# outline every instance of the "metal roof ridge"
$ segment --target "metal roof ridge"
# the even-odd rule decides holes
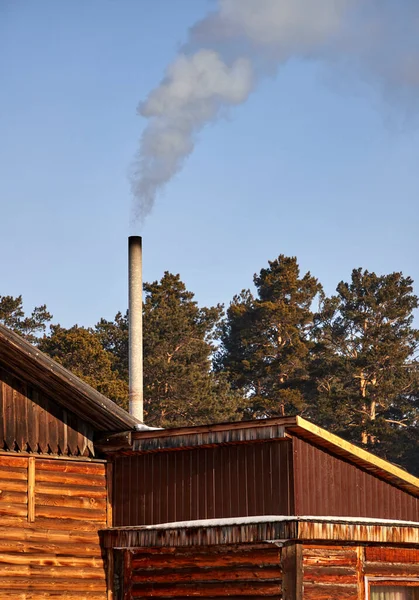
[[[297,416],[286,416],[284,417],[272,417],[250,420],[221,422],[199,425],[182,426],[171,428],[155,428],[149,427],[145,430],[141,428],[136,429],[133,433],[133,439],[146,439],[149,435],[149,430],[153,430],[153,437],[171,437],[182,436],[186,434],[205,433],[210,432],[221,431],[231,429],[240,429],[259,428],[266,427],[277,424],[286,427],[296,425]]]

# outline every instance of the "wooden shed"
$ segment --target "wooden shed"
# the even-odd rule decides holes
[[[98,445],[113,465],[113,527],[102,532],[103,546],[113,554],[109,562],[116,600],[140,598],[266,598],[289,600],[419,600],[419,480],[401,469],[329,433],[299,417],[290,417],[256,421],[156,431],[133,432],[104,437]]]
[[[398,519],[419,521],[419,479],[401,469],[297,416],[156,431],[136,431],[108,437],[98,442],[98,446],[113,465],[113,526],[129,526],[204,519],[269,515],[322,515]]]
[[[117,406],[11,332],[0,327],[0,599],[21,600],[130,600],[134,598],[206,598],[310,600],[419,600],[419,479],[298,417],[293,417],[167,430],[137,430],[138,422]]]
[[[130,429],[137,423],[127,413],[16,335],[0,325],[0,598],[11,600],[44,600],[48,598],[103,600],[107,598],[106,569],[98,531],[111,524],[107,464],[106,460],[97,456],[94,441],[95,436]]]

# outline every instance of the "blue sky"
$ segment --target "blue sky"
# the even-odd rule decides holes
[[[298,256],[302,271],[311,270],[331,294],[339,280],[348,278],[352,269],[359,266],[382,273],[400,270],[416,279],[415,291],[419,294],[418,237],[418,166],[419,138],[416,115],[399,105],[392,104],[353,74],[337,73],[316,62],[289,61],[273,78],[264,80],[247,103],[231,111],[227,118],[205,128],[181,173],[168,185],[144,225],[130,226],[130,192],[128,174],[145,121],[136,114],[136,107],[159,82],[192,24],[207,13],[214,2],[199,0],[0,0],[0,295],[23,295],[26,309],[45,303],[61,325],[92,325],[101,317],[111,318],[127,306],[126,237],[133,232],[144,235],[144,279],[158,280],[166,269],[179,274],[202,305],[228,301],[243,288],[251,286],[253,274],[281,253]]]

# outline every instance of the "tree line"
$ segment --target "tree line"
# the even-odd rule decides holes
[[[235,296],[226,310],[222,306],[200,307],[179,276],[166,272],[160,280],[144,284],[144,411],[147,424],[162,427],[299,414],[351,441],[361,445],[419,475],[419,363],[417,357],[419,330],[414,327],[413,314],[419,303],[413,289],[413,280],[399,272],[381,275],[359,268],[353,270],[348,282],[340,281],[333,296],[326,295],[320,282],[309,272],[302,275],[296,258],[280,255],[254,276],[254,293],[247,289]],[[0,322],[17,332],[104,394],[126,408],[128,403],[128,313],[119,312],[111,322],[103,318],[90,328],[75,326],[67,329],[53,323],[46,306],[36,307],[28,317],[23,313],[22,297],[0,296]]]

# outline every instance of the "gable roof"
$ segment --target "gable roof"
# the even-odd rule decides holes
[[[106,397],[93,388],[15,333],[0,324],[0,361],[9,370],[21,379],[40,389],[62,406],[91,424],[96,431],[112,431],[119,432],[134,428],[140,422],[111,400]]]
[[[323,448],[353,464],[394,485],[408,492],[419,498],[419,478],[412,475],[403,469],[337,436],[306,420],[298,416],[295,419],[295,424],[288,427],[287,430],[308,441],[315,445]]]
[[[107,436],[97,444],[105,452],[117,452],[129,454],[135,452],[150,452],[162,450],[176,450],[197,447],[207,447],[222,444],[246,443],[285,439],[291,436],[296,436],[330,453],[419,498],[419,479],[401,468],[319,427],[299,416],[281,417],[248,421],[225,423],[151,431],[137,431],[115,436]]]

